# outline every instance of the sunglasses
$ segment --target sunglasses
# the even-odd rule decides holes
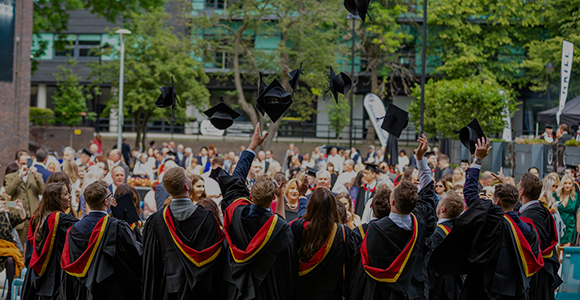
[[[445,186],[441,185],[436,185],[436,187],[444,188],[443,187]]]

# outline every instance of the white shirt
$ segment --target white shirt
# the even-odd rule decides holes
[[[519,212],[521,214],[526,210],[532,205],[536,203],[539,203],[539,200],[532,200],[534,201],[530,201],[525,204],[524,204],[520,207]]]
[[[448,221],[452,220],[448,218],[442,218],[438,220],[437,224],[440,224],[447,221]]]
[[[332,190],[334,193],[338,194],[342,192],[348,192],[347,188],[346,188],[345,184],[350,182],[354,177],[356,177],[357,173],[353,171],[349,172],[344,172],[339,175],[335,184]]]
[[[412,230],[412,220],[410,214],[405,215],[392,212],[391,211],[388,217],[399,227],[403,229],[410,230]]]
[[[336,171],[339,173],[341,173],[343,168],[344,160],[344,158],[337,154],[338,155],[329,155],[327,159],[327,162],[332,162],[334,166],[335,171]]]
[[[398,158],[398,168],[400,173],[403,173],[403,169],[404,167],[409,165],[410,162],[408,157],[406,155],[402,157],[400,155]]]
[[[221,190],[218,183],[213,179],[209,177],[211,170],[207,172],[206,172],[201,175],[204,180],[205,190],[206,195],[219,195],[218,197],[214,198],[212,198],[218,205],[223,198],[221,195]]]

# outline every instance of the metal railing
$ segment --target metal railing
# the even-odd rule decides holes
[[[308,139],[315,139],[328,144],[334,143],[347,144],[349,140],[349,125],[345,126],[338,135],[329,123],[302,122],[300,121],[283,121],[275,135],[276,142],[281,138],[295,138],[304,143]],[[173,123],[169,120],[155,120],[147,124],[147,133],[154,133],[183,134],[201,135],[201,121],[196,121],[185,124],[177,124]],[[91,127],[95,129],[95,132],[111,132],[112,125],[115,129],[117,125],[111,124],[111,118],[98,118],[93,121],[84,119],[77,127]],[[224,136],[251,136],[253,129],[251,122],[247,121],[237,121],[229,128],[225,130]],[[368,130],[367,126],[363,126],[363,119],[355,119],[353,129],[353,141],[357,144],[361,144],[366,142]],[[399,140],[399,146],[408,146],[416,141],[417,137],[414,126],[410,125],[403,132]],[[30,119],[33,124],[39,126],[47,125],[56,126],[64,126],[57,122],[56,123],[54,118],[40,117]],[[124,119],[123,132],[136,132],[137,126],[134,119]],[[376,143],[380,141],[375,137]]]

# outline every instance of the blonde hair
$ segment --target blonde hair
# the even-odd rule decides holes
[[[557,196],[559,197],[562,204],[567,205],[568,199],[563,199],[563,194],[562,192],[564,184],[567,180],[571,180],[572,184],[572,188],[569,195],[569,199],[572,199],[573,202],[576,195],[576,193],[574,185],[574,179],[573,177],[569,175],[565,175],[560,182],[560,183],[556,191]]]
[[[293,184],[296,184],[296,190],[301,184],[301,182],[297,179],[291,179],[286,185],[284,191],[284,196],[285,194],[286,198],[289,198],[289,191],[291,188],[289,187]]]
[[[73,183],[80,179],[78,173],[78,166],[72,161],[64,161],[63,164],[63,172],[67,174]]]
[[[98,181],[103,177],[104,171],[100,168],[98,166],[94,165],[94,166],[89,167],[88,171],[84,177],[82,187],[82,193],[84,194],[85,189],[92,183]]]
[[[251,193],[253,201],[256,205],[264,207],[269,207],[275,195],[275,186],[271,178],[264,176],[259,176],[255,181],[252,186]]]
[[[554,175],[550,174],[544,178],[542,182],[543,187],[540,196],[540,201],[544,202],[550,207],[554,204],[555,200],[554,196],[553,195],[552,188],[555,184],[559,186],[559,179],[557,175]]]
[[[455,178],[454,174],[453,175],[452,179],[453,183],[453,186],[450,187],[452,187],[456,185],[456,184],[460,184],[462,183],[464,184],[466,178],[465,177],[465,172],[459,167],[458,167],[454,169],[454,172],[455,174],[455,171],[459,171],[461,175],[461,178],[458,182]]]

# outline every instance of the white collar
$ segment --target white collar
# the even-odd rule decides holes
[[[451,219],[447,218],[442,218],[438,220],[437,224],[440,224],[444,222],[451,221]]]
[[[520,214],[524,212],[526,210],[532,205],[536,203],[539,203],[539,200],[532,200],[534,201],[530,201],[524,204],[520,207],[519,212]]]

